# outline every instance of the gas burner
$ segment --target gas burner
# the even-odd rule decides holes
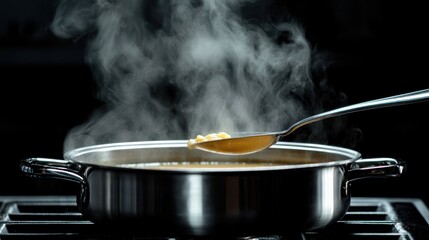
[[[276,235],[262,236],[254,236],[239,238],[230,238],[238,240],[346,240],[382,240],[426,240],[429,235],[429,210],[420,199],[365,198],[353,198],[349,210],[341,220],[327,229],[307,232],[293,236],[280,236]],[[0,200],[0,239],[90,239],[94,240],[101,239],[168,240],[215,240],[215,238],[188,238],[135,236],[128,233],[117,235],[107,233],[83,217],[76,206],[75,198],[70,196],[2,196]],[[222,240],[229,239],[223,237]]]

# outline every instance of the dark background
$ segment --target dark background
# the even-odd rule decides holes
[[[11,0],[0,2],[0,102],[1,106],[0,131],[1,142],[0,195],[54,194],[73,194],[77,192],[76,184],[51,179],[43,180],[27,178],[21,174],[18,167],[20,160],[29,157],[41,157],[62,158],[62,145],[67,132],[73,127],[85,121],[100,103],[95,99],[96,88],[91,71],[84,61],[84,40],[62,40],[52,35],[48,28],[54,14],[56,1],[40,0]],[[304,27],[307,37],[314,49],[326,55],[330,63],[326,69],[326,76],[334,89],[344,93],[350,104],[412,91],[429,88],[427,60],[429,39],[425,37],[429,20],[422,3],[413,3],[370,0],[341,0],[297,1],[278,1],[277,6],[261,13],[251,13],[263,18],[267,13],[278,14],[282,12],[294,18]],[[362,137],[353,148],[366,157],[392,157],[406,161],[409,168],[404,176],[396,179],[370,179],[358,181],[353,184],[352,195],[360,196],[419,197],[429,203],[428,177],[429,119],[428,102],[355,114],[348,117],[348,125],[361,129]]]

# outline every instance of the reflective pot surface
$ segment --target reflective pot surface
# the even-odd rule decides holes
[[[224,156],[198,151],[191,151],[186,148],[186,141],[155,141],[111,144],[88,147],[74,150],[65,154],[65,160],[34,158],[24,160],[21,165],[21,170],[31,176],[60,178],[75,181],[81,184],[81,190],[77,198],[78,205],[83,215],[99,225],[119,224],[128,227],[132,230],[154,235],[178,235],[201,236],[226,234],[230,235],[245,236],[263,234],[281,234],[323,228],[339,220],[346,212],[350,203],[349,182],[361,178],[398,176],[403,172],[404,164],[391,158],[371,159],[362,159],[359,153],[353,150],[323,145],[292,143],[281,142],[260,153],[244,156]],[[173,163],[248,162],[263,162],[268,164],[249,167],[244,166],[234,167],[202,168],[164,168],[138,167],[139,163]]]

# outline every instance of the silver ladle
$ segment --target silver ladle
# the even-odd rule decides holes
[[[368,101],[347,106],[314,115],[301,120],[292,125],[287,129],[283,131],[275,132],[247,133],[242,133],[236,134],[229,138],[215,140],[195,143],[192,144],[192,148],[215,153],[229,155],[240,155],[249,154],[261,151],[276,143],[280,138],[290,134],[299,128],[308,124],[318,121],[351,113],[356,112],[373,109],[415,103],[429,100],[429,89],[407,93],[379,99]]]

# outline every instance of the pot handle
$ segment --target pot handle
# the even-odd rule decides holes
[[[44,158],[29,158],[22,161],[20,165],[20,169],[28,176],[33,177],[41,177],[54,178],[72,181],[83,184],[86,184],[86,178],[82,175],[83,167],[79,163],[68,160],[64,160]]]
[[[361,159],[354,162],[348,165],[348,171],[347,178],[349,182],[359,179],[373,177],[396,177],[401,176],[404,172],[406,167],[406,163],[392,158],[373,158],[371,159]]]

